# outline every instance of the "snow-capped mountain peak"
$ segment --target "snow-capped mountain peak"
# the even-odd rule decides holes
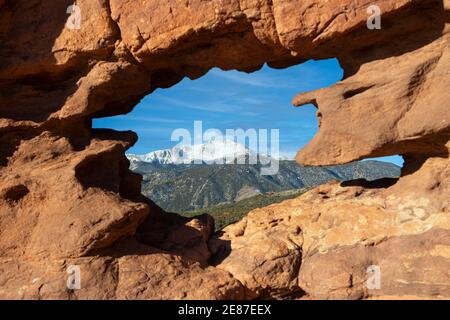
[[[154,151],[143,155],[127,154],[128,159],[132,162],[138,161],[150,163],[167,164],[187,164],[194,163],[198,164],[207,163],[233,163],[238,159],[257,158],[257,154],[248,149],[243,145],[230,140],[212,140],[203,144],[185,145],[179,145],[169,149]]]

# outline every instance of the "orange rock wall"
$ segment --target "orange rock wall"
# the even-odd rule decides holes
[[[282,296],[321,298],[369,298],[373,296],[449,296],[448,214],[450,193],[449,138],[450,65],[449,40],[450,6],[447,0],[375,0],[382,12],[382,30],[369,30],[366,25],[371,0],[235,0],[187,1],[76,0],[80,10],[80,29],[67,28],[69,0],[0,0],[0,298],[77,298],[100,299],[129,298],[184,298],[235,299]],[[163,213],[140,194],[140,177],[129,171],[125,151],[138,139],[134,133],[92,129],[92,118],[128,113],[146,95],[158,88],[173,86],[185,77],[196,79],[214,67],[252,72],[265,64],[280,69],[312,59],[337,57],[345,71],[345,78],[334,86],[294,97],[294,105],[316,104],[321,127],[315,138],[298,153],[297,160],[306,165],[336,164],[371,157],[401,154],[406,160],[402,178],[393,186],[332,186],[325,198],[319,189],[295,202],[260,210],[283,215],[284,224],[273,226],[271,215],[251,213],[243,224],[261,218],[261,230],[248,227],[234,235],[233,225],[221,235],[212,235],[210,217],[190,220]],[[381,254],[407,251],[413,256],[378,259],[393,282],[384,291],[368,292],[361,286],[367,265]],[[65,287],[66,268],[73,263],[81,266],[85,281],[81,290],[68,291]],[[260,242],[278,231],[268,257],[261,255]],[[412,282],[427,262],[430,266],[419,288]],[[242,265],[242,256],[272,263]],[[402,263],[410,278],[404,279],[392,266]],[[331,222],[323,223],[316,215],[325,215]],[[313,272],[328,275],[321,282]],[[373,223],[360,224],[360,219],[374,219]],[[335,263],[334,269],[326,269],[327,261]],[[309,208],[309,201],[316,201],[316,208]],[[417,224],[405,226],[403,222],[411,220]],[[347,214],[356,210],[360,218]],[[379,245],[374,239],[388,239]],[[362,232],[350,234],[355,227]],[[339,200],[342,192],[349,197]]]

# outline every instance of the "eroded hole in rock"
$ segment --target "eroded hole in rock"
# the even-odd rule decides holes
[[[398,155],[396,156],[392,156],[365,160],[354,164],[352,174],[352,179],[345,180],[340,185],[344,187],[359,186],[368,189],[378,189],[387,188],[393,186],[399,179],[404,162],[403,157]]]
[[[364,86],[366,87],[362,87],[354,89],[344,92],[344,98],[347,99],[351,98],[355,96],[363,93],[368,90],[372,88],[374,86]]]
[[[29,189],[24,185],[20,184],[6,189],[3,193],[2,198],[6,201],[10,203],[16,203],[22,199],[29,193]]]
[[[127,152],[131,170],[143,176],[142,193],[166,211],[179,213],[188,217],[209,213],[214,217],[217,230],[239,220],[251,210],[298,196],[314,187],[332,180],[346,181],[360,179],[375,180],[383,178],[394,178],[400,176],[400,168],[389,160],[379,161],[366,161],[331,167],[306,167],[298,165],[294,160],[296,151],[310,141],[318,131],[317,109],[312,103],[298,110],[292,107],[291,99],[300,91],[306,92],[330,86],[342,79],[343,72],[336,59],[312,61],[282,70],[271,69],[267,67],[250,74],[234,71],[225,72],[215,68],[200,79],[193,81],[186,79],[171,89],[159,90],[146,97],[129,115],[94,120],[94,126],[98,128],[110,128],[123,131],[130,129],[138,133],[139,139],[136,145]],[[86,173],[80,175],[86,185],[107,187],[116,191],[117,185],[101,186],[102,176],[108,176],[110,164],[106,158],[99,173],[92,175],[86,166]],[[264,174],[261,169],[272,165],[271,159],[278,159],[274,173]],[[240,128],[244,134],[243,140],[235,135]],[[280,131],[278,141],[271,135],[276,130]],[[246,160],[239,165],[236,160],[240,157]],[[273,153],[279,143],[279,154]],[[356,95],[364,90],[358,90],[350,94]]]

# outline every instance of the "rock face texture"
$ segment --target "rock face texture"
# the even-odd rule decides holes
[[[450,4],[448,0],[331,0],[231,0],[191,1],[70,0],[0,0],[0,298],[24,299],[246,299],[266,297],[358,299],[400,297],[450,298],[450,163],[449,159],[450,141]],[[163,212],[140,194],[140,177],[130,172],[124,152],[136,141],[135,133],[92,129],[91,119],[130,112],[139,100],[156,89],[172,86],[185,77],[196,79],[214,67],[252,72],[264,64],[281,69],[307,60],[337,57],[345,71],[345,78],[332,87],[296,96],[293,104],[315,103],[320,124],[319,134],[297,156],[298,162],[307,165],[339,164],[370,157],[401,154],[406,161],[399,181],[380,181],[371,185],[363,181],[323,186],[299,198],[251,212],[246,219],[213,236],[213,221],[207,216],[188,219]],[[368,8],[376,2],[381,11],[381,30],[367,28]],[[81,288],[67,287],[68,267],[80,267]],[[367,269],[381,271],[381,287],[365,286],[371,274]]]
[[[278,297],[322,299],[359,299],[363,298],[416,297],[450,298],[450,278],[448,272],[450,265],[450,223],[447,212],[422,209],[418,202],[402,203],[387,203],[383,188],[366,189],[360,186],[343,186],[336,182],[324,185],[298,198],[253,211],[239,223],[228,227],[220,234],[209,242],[221,260],[217,267],[232,273],[256,297]],[[372,274],[368,268],[379,267],[380,288],[367,286]],[[222,243],[229,243],[226,249]]]

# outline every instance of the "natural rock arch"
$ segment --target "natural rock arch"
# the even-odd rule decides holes
[[[450,192],[448,87],[449,83],[449,9],[447,0],[401,1],[379,0],[382,17],[382,30],[370,30],[366,27],[368,0],[346,1],[256,1],[252,0],[164,1],[89,0],[75,1],[81,10],[81,30],[66,28],[66,9],[73,1],[0,1],[0,80],[1,84],[0,107],[0,282],[5,284],[0,290],[0,297],[68,298],[70,294],[83,298],[244,298],[283,295],[302,292],[312,297],[368,297],[372,295],[426,295],[437,290],[442,295],[450,295],[449,288],[438,284],[444,280],[425,276],[420,269],[409,270],[410,276],[425,279],[422,287],[391,284],[374,294],[362,287],[365,269],[370,261],[379,260],[392,278],[399,278],[394,266],[414,257],[383,256],[412,246],[434,264],[436,271],[448,269],[449,261],[442,246],[449,246],[448,196]],[[288,202],[289,214],[281,207],[278,212],[259,210],[221,235],[212,237],[212,222],[207,216],[191,220],[163,213],[140,194],[140,177],[130,172],[123,152],[137,140],[134,133],[92,129],[91,119],[129,112],[140,99],[157,88],[172,86],[185,77],[198,78],[214,67],[252,72],[267,62],[271,67],[282,68],[308,60],[337,57],[345,71],[345,79],[332,87],[300,95],[293,100],[296,105],[311,103],[317,105],[321,126],[318,134],[308,146],[299,152],[296,160],[307,165],[338,164],[369,157],[402,154],[406,160],[403,176],[397,184],[387,189],[366,189],[362,187],[325,186],[303,197],[301,202]],[[80,264],[87,286],[72,293],[65,291],[65,269],[70,264]],[[320,220],[315,207],[326,208],[325,220],[332,213],[342,219],[339,225],[329,224],[330,231],[316,234]],[[338,267],[319,280],[313,276],[325,261],[335,261]],[[351,221],[340,213],[355,210],[361,215],[352,219],[370,218],[374,227]],[[242,257],[271,261],[262,268],[242,263]],[[359,258],[352,264],[336,256],[352,256],[357,251]],[[269,243],[271,251],[263,254],[257,248],[263,242]],[[346,225],[363,230],[356,237]],[[374,249],[368,249],[383,238],[389,239]],[[291,212],[308,211],[298,219]],[[278,216],[280,221],[273,225],[271,215]],[[226,258],[221,253],[230,249]]]

